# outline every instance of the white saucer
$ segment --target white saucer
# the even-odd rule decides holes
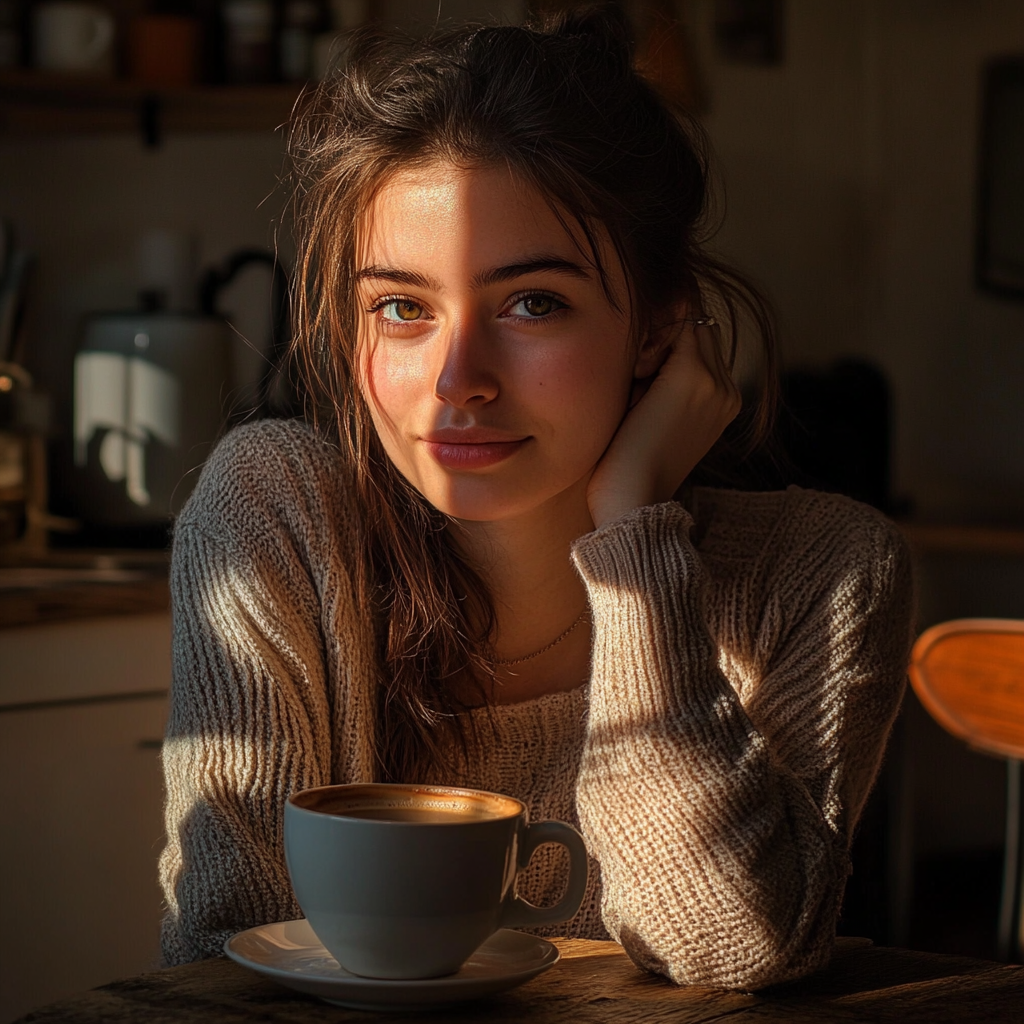
[[[490,937],[455,974],[431,979],[397,981],[365,978],[348,973],[324,948],[305,919],[258,926],[233,935],[224,943],[225,954],[236,962],[293,989],[317,996],[335,1005],[364,1010],[413,1010],[478,998],[518,986],[553,966],[561,956],[555,946],[544,939],[503,928]]]

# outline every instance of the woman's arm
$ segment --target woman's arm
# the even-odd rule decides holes
[[[218,447],[176,529],[172,570],[173,668],[170,716],[164,748],[167,845],[159,863],[166,904],[163,938],[164,959],[173,964],[219,954],[225,937],[248,926],[300,916],[284,863],[282,828],[284,802],[292,791],[332,781],[332,737],[342,735],[354,716],[342,697],[330,693],[331,660],[338,657],[330,623],[343,625],[347,607],[332,618],[331,605],[345,605],[346,581],[337,576],[322,579],[339,513],[323,480],[330,474],[323,453],[306,430],[294,425],[268,422],[234,432]]]
[[[670,503],[636,509],[578,542],[574,555],[594,605],[595,641],[588,734],[578,787],[578,809],[585,836],[602,869],[605,924],[636,962],[677,981],[751,989],[797,977],[823,965],[829,954],[848,867],[849,836],[872,781],[902,692],[909,635],[910,585],[906,554],[895,532],[869,511],[857,546],[823,536],[813,563],[782,566],[760,596],[742,587],[730,592],[735,606],[720,610],[748,650],[728,652],[745,659],[757,728],[719,668],[719,651],[705,623],[705,570],[687,535],[691,520],[680,506]]]
[[[220,954],[223,941],[233,932],[256,924],[299,917],[284,862],[282,828],[284,801],[291,792],[328,781],[329,757],[323,678],[315,642],[301,622],[280,623],[276,609],[288,607],[288,593],[251,577],[250,568],[195,530],[176,538],[174,565],[174,651],[170,717],[164,747],[166,846],[159,865],[167,909],[163,929],[163,956],[170,965]]]

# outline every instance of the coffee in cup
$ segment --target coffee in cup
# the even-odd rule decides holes
[[[361,976],[390,979],[430,978],[454,973],[491,934],[503,927],[536,927],[568,921],[579,909],[587,884],[587,855],[581,835],[566,823],[551,821],[529,824],[526,806],[511,797],[469,789],[393,784],[352,784],[309,789],[290,796],[285,809],[285,852],[295,896],[316,936],[344,969]],[[545,843],[561,843],[569,851],[570,867],[566,893],[555,906],[539,908],[516,895],[516,874],[527,866],[535,849]]]

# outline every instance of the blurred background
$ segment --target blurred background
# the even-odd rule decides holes
[[[283,125],[304,84],[344,57],[346,33],[369,20],[415,32],[462,20],[522,21],[528,10],[523,0],[0,0],[0,720],[0,806],[9,825],[0,836],[0,1022],[56,996],[141,970],[158,958],[155,859],[161,844],[159,750],[169,673],[166,572],[168,527],[220,430],[273,404],[273,348],[284,340],[281,297],[291,255],[285,216]],[[1015,0],[624,0],[643,64],[662,91],[702,119],[714,148],[727,216],[713,244],[766,290],[779,314],[787,411],[780,426],[796,479],[865,499],[896,518],[913,546],[920,586],[920,627],[959,616],[1024,617],[1024,39],[1024,8]],[[841,929],[882,942],[982,956],[994,956],[1004,827],[1005,767],[947,737],[910,695],[859,835]]]

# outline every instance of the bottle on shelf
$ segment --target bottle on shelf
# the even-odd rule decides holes
[[[321,6],[314,0],[286,0],[283,10],[283,21],[279,42],[280,76],[286,81],[305,81],[311,76],[313,65],[313,47],[317,31],[323,20]]]
[[[313,43],[312,66],[311,70],[313,79],[323,79],[333,67],[344,65],[350,34],[367,21],[369,14],[368,0],[329,0],[331,29],[317,35]]]
[[[23,15],[22,4],[17,0],[0,0],[0,69],[7,70],[20,66],[22,62],[23,34]]]
[[[232,84],[250,84],[271,82],[275,76],[276,66],[274,41],[275,13],[272,0],[223,0],[221,11],[223,26],[223,67],[225,80]]]

